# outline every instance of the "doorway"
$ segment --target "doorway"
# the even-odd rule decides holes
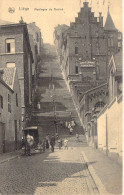
[[[17,146],[17,120],[15,120],[15,149],[16,151],[18,147]]]
[[[0,122],[0,153],[5,153],[5,124]]]

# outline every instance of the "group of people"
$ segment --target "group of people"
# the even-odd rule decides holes
[[[49,133],[40,143],[41,148],[44,153],[45,151],[45,150],[50,148],[51,146],[51,151],[54,152],[55,140],[54,134],[53,136],[52,134],[51,138],[50,140]]]
[[[39,143],[38,144],[37,148],[41,150],[43,152],[45,152],[45,150],[51,148],[51,152],[54,152],[55,143],[56,145],[57,143],[60,150],[61,148],[64,144],[65,149],[68,149],[68,139],[65,138],[63,141],[57,133],[55,136],[53,134],[50,139],[49,134]],[[34,141],[34,140],[33,136],[29,135],[30,134],[27,134],[23,145],[25,146],[25,154],[30,156],[31,154],[31,149],[35,142]]]
[[[54,152],[55,144],[57,144],[59,149],[61,149],[61,148],[63,145],[64,144],[65,149],[68,149],[68,140],[66,139],[62,140],[62,139],[58,134],[54,135],[56,136],[52,135],[50,140],[49,133],[46,137],[45,139],[44,137],[44,139],[41,145],[42,145],[43,151],[44,153],[45,149],[47,149],[51,148],[51,152]]]
[[[69,122],[66,122],[66,126],[69,130],[69,134],[72,135],[73,133],[73,129],[75,125],[75,122],[73,121]]]
[[[50,145],[51,147],[51,151],[54,152],[55,143],[56,145],[57,143],[60,150],[63,145],[63,141],[61,137],[56,133],[55,137],[53,134],[50,140],[49,137],[49,135],[46,136],[46,149],[49,149]],[[68,140],[66,139],[64,139],[64,143],[65,149],[68,149]]]

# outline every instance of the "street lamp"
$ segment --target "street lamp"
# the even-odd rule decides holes
[[[55,95],[54,97],[55,87],[53,83],[53,79],[51,74],[51,82],[49,86],[49,88],[51,91],[51,99],[53,100],[51,100],[53,104],[53,108],[54,118],[55,132],[56,133],[58,133],[57,124],[56,111],[55,98],[54,99]]]

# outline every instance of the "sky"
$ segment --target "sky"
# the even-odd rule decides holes
[[[70,22],[73,22],[77,16],[78,12],[80,11],[80,7],[83,7],[83,3],[85,0],[0,0],[0,19],[8,21],[18,23],[22,15],[24,22],[28,23],[33,22],[35,22],[37,26],[41,29],[43,40],[44,43],[48,43],[53,44],[53,37],[54,27],[58,25],[59,24],[65,24],[70,25]],[[107,16],[108,8],[108,4],[110,8],[110,13],[114,22],[115,25],[118,30],[122,31],[122,0],[87,0],[89,2],[89,6],[92,7],[92,11],[95,12],[95,16],[98,16],[98,13],[101,12],[104,18],[104,23],[105,21]],[[15,12],[10,14],[9,9],[10,8],[15,8]]]

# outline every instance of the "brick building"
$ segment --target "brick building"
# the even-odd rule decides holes
[[[70,27],[68,27],[65,31],[62,24],[61,27],[62,36],[57,36],[56,32],[57,28],[55,28],[54,36],[56,34],[55,40],[55,44],[57,48],[58,54],[61,58],[60,63],[61,68],[68,87],[72,95],[78,115],[79,115],[82,122],[83,127],[86,128],[87,124],[90,120],[95,120],[91,117],[94,115],[94,109],[96,105],[104,106],[108,101],[108,90],[107,86],[108,68],[108,64],[110,59],[112,55],[114,55],[120,51],[122,46],[122,34],[117,30],[111,17],[109,9],[108,8],[108,13],[104,27],[103,25],[103,20],[102,13],[99,13],[99,17],[95,17],[93,12],[92,12],[90,7],[88,7],[88,2],[84,2],[77,17],[75,18],[75,22],[70,23]],[[99,97],[101,99],[98,101]],[[61,40],[60,42],[59,37]]]
[[[37,70],[37,64],[40,57],[43,44],[43,41],[40,28],[37,26],[36,26],[35,22],[31,22],[33,23],[30,23],[27,25],[29,36],[31,48],[33,54],[34,62],[32,65],[32,75],[34,75],[36,70]]]
[[[17,68],[18,76],[21,92],[21,98],[22,116],[23,126],[26,125],[26,120],[29,120],[30,116],[32,100],[32,66],[33,58],[30,45],[28,32],[26,23],[22,22],[15,24],[10,23],[4,24],[2,23],[0,26],[0,68],[15,67]]]
[[[4,68],[0,69],[0,153],[7,152],[8,152],[19,149],[21,144],[22,136],[21,116],[21,94],[19,82],[18,79],[17,70],[14,66],[14,68]]]
[[[121,34],[116,28],[111,17],[109,10],[108,11],[108,15],[105,24],[105,26],[103,26],[103,18],[101,13],[99,13],[99,17],[95,17],[93,12],[92,12],[90,7],[88,7],[88,2],[84,2],[84,6],[83,6],[75,19],[75,22],[71,23],[69,29],[65,30],[61,38],[63,40],[61,41],[58,40],[58,44],[62,43],[61,45],[62,59],[61,66],[65,73],[68,80],[68,76],[78,74],[83,72],[81,71],[80,73],[81,66],[81,62],[85,62],[87,61],[92,62],[90,63],[95,62],[96,73],[98,78],[101,79],[105,80],[107,76],[107,64],[109,60],[111,55],[117,53],[120,47],[119,46],[119,35],[120,37],[120,43],[121,41]]]

